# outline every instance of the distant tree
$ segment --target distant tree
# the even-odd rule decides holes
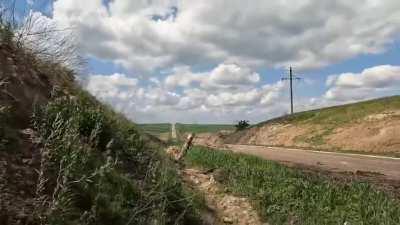
[[[248,127],[250,126],[249,121],[245,120],[240,120],[235,126],[237,130],[243,130]]]

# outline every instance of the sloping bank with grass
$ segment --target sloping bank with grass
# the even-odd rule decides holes
[[[193,205],[191,195],[185,191],[175,167],[163,154],[159,145],[140,133],[132,123],[106,106],[101,104],[78,86],[74,80],[74,72],[66,68],[60,63],[41,58],[24,45],[16,44],[12,26],[2,24],[0,28],[0,143],[0,224],[115,224],[199,224],[197,212]]]
[[[393,96],[350,104],[319,109],[296,113],[295,114],[273,119],[254,125],[247,129],[226,136],[223,141],[230,144],[246,144],[276,146],[323,150],[328,151],[338,151],[397,156],[400,156],[400,136],[398,131],[400,130],[400,96]]]
[[[216,169],[215,179],[223,185],[227,191],[250,198],[258,209],[261,216],[272,225],[290,224],[331,225],[366,225],[395,225],[400,224],[400,201],[383,192],[376,190],[369,184],[360,182],[343,183],[318,175],[306,174],[271,161],[264,160],[253,156],[232,153],[227,151],[218,151],[196,146],[187,154],[187,163],[192,166],[207,169]]]

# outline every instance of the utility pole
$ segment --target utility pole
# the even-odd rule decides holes
[[[291,66],[289,69],[289,77],[285,77],[280,79],[283,80],[289,80],[290,84],[290,94],[291,110],[291,114],[292,116],[294,112],[293,107],[293,80],[299,80],[302,78],[296,77],[297,76],[293,75],[293,71]]]

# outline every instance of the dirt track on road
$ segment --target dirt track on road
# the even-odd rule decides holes
[[[359,174],[365,176],[383,177],[392,180],[400,181],[400,158],[394,158],[382,156],[374,156],[354,154],[330,152],[325,152],[306,150],[282,148],[278,147],[257,146],[251,145],[224,145],[224,149],[230,150],[234,152],[243,153],[258,156],[265,159],[281,162],[290,165],[298,165],[316,168],[333,172],[351,172],[355,174]]]
[[[172,139],[176,139],[177,138],[176,125],[175,123],[172,123],[171,128],[171,137]]]

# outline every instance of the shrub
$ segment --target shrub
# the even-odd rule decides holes
[[[237,131],[238,130],[243,130],[250,126],[249,121],[245,120],[241,120],[238,122],[239,123],[235,125]]]

